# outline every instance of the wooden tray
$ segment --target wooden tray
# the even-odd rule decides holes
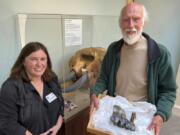
[[[87,132],[97,135],[114,135],[112,133],[107,131],[103,131],[99,129],[95,128],[94,127],[92,124],[92,116],[95,111],[94,111],[90,117],[87,127]]]
[[[94,114],[96,110],[94,109],[91,115],[90,116],[89,121],[87,127],[87,132],[97,135],[114,135],[112,133],[107,131],[103,131],[94,127],[92,124],[92,115]],[[107,91],[102,92],[104,93],[98,95],[98,98],[99,100],[104,97],[107,93]]]
[[[103,131],[100,129],[95,128],[92,124],[92,117],[96,110],[93,110],[92,114],[90,116],[89,121],[87,127],[87,132],[91,133],[95,135],[112,135],[114,134],[108,131]],[[100,99],[105,96],[103,95],[102,94],[97,97]],[[154,134],[152,135],[156,135],[154,133],[154,130],[152,130],[150,131]]]

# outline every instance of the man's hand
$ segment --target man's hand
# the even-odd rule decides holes
[[[99,107],[99,101],[98,97],[94,94],[92,94],[90,98],[90,115],[91,115],[95,107],[97,110]]]
[[[155,115],[157,116],[153,116],[155,117],[153,118],[151,123],[148,128],[149,130],[153,130],[155,134],[155,135],[159,135],[161,127],[162,127],[163,123],[163,118],[159,115]]]

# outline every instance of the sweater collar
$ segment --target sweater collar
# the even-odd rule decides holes
[[[149,35],[143,32],[142,35],[146,38],[148,46],[148,62],[151,63],[160,57],[161,53],[160,54],[160,50],[156,41],[152,39]],[[118,49],[115,50],[119,51],[124,43],[124,40],[122,39],[118,41],[118,47],[117,45]]]

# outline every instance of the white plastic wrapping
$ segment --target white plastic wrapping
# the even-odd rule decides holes
[[[92,124],[95,128],[100,129],[103,131],[108,131],[114,134],[115,135],[153,135],[152,131],[147,130],[147,128],[149,125],[156,111],[156,107],[153,105],[149,103],[145,102],[130,102],[124,98],[120,96],[114,97],[106,96],[100,100],[100,106],[98,110],[93,114],[92,119]],[[136,118],[134,122],[135,123],[136,131],[130,131],[123,128],[118,127],[114,125],[113,124],[110,120],[110,116],[112,115],[114,105],[117,105],[124,109],[127,117],[127,119],[131,120],[130,119],[132,112],[136,112]]]

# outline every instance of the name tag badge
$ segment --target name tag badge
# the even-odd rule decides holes
[[[51,93],[46,96],[47,101],[50,103],[53,101],[57,98],[55,94],[51,92]]]

